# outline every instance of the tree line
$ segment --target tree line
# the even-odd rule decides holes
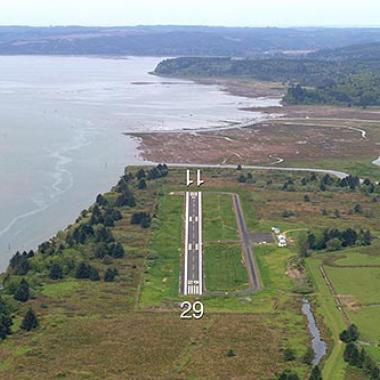
[[[102,275],[97,259],[108,265],[114,259],[121,259],[127,254],[124,245],[116,240],[112,231],[115,223],[123,219],[124,211],[133,210],[138,204],[136,194],[132,188],[142,191],[147,188],[147,182],[156,180],[168,176],[168,168],[164,163],[147,170],[141,169],[134,175],[126,169],[124,174],[113,189],[113,193],[106,195],[99,194],[96,198],[95,203],[88,209],[81,212],[74,225],[69,226],[51,239],[40,244],[37,250],[33,250],[15,253],[10,260],[3,283],[5,292],[13,296],[14,300],[23,303],[35,296],[36,291],[34,274],[43,275],[53,281],[59,281],[70,275],[78,279],[86,279],[92,281],[114,282],[119,276],[117,268],[111,266],[105,269]],[[0,297],[0,340],[4,338],[11,333],[12,320],[10,305]],[[132,212],[130,224],[137,224],[144,228],[149,228],[151,223],[151,214],[141,211]],[[28,331],[37,327],[39,323],[37,316],[33,310],[29,309],[24,317],[21,327]],[[145,185],[141,186],[143,180]]]

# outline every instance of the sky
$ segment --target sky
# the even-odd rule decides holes
[[[179,25],[212,25],[237,26],[380,26],[380,0],[242,0],[0,0],[0,25],[30,25],[37,26],[60,25],[88,25],[105,26],[174,24]]]

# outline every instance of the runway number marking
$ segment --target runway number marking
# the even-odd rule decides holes
[[[204,306],[202,302],[198,301],[192,303],[188,301],[183,301],[180,306],[181,310],[183,310],[180,316],[180,319],[195,319],[199,320],[200,319],[204,316]]]

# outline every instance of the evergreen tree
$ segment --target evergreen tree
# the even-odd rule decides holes
[[[9,263],[10,271],[11,273],[17,275],[23,275],[27,274],[30,269],[30,265],[28,260],[29,256],[29,254],[25,252],[24,251],[22,255],[18,250],[15,255],[10,259],[10,265]]]
[[[27,254],[27,258],[30,259],[28,258],[33,258],[35,255],[34,251],[32,250],[30,250]]]
[[[138,180],[140,180],[146,177],[146,174],[144,169],[140,169],[137,173],[136,176]]]
[[[107,205],[107,203],[108,203],[106,199],[103,195],[99,194],[96,199],[96,203],[97,205],[102,207]]]
[[[147,185],[145,180],[143,179],[141,179],[138,184],[138,188],[139,190],[143,190],[147,188]]]
[[[344,360],[350,364],[354,366],[356,366],[359,362],[360,354],[358,349],[355,343],[351,342],[349,342],[346,346],[344,352]]]
[[[95,241],[98,242],[102,242],[109,243],[114,241],[114,238],[110,230],[104,227],[106,226],[102,225],[98,225],[95,230]]]
[[[280,380],[299,380],[299,379],[298,375],[293,372],[292,372],[289,370],[285,370],[279,375],[277,379]]]
[[[90,267],[89,274],[89,279],[92,281],[99,281],[100,279],[99,273],[98,272],[96,268],[92,267]]]
[[[28,282],[24,279],[22,279],[14,294],[14,299],[21,302],[26,302],[30,297],[30,291]]]
[[[10,315],[9,309],[7,305],[4,300],[0,298],[0,339],[5,339],[7,335],[11,335],[11,327],[13,323],[12,319]]]
[[[317,179],[318,179],[316,174],[313,172],[310,177],[310,181],[315,182],[313,181],[317,181]]]
[[[371,245],[373,238],[369,230],[365,230],[367,231],[364,231],[363,236],[363,245]]]
[[[114,221],[117,221],[122,219],[122,215],[120,211],[116,209],[112,209],[112,217]]]
[[[114,225],[114,220],[112,216],[113,215],[106,215],[104,218],[104,225],[107,227],[113,227]]]
[[[124,257],[125,253],[124,249],[121,243],[117,242],[115,243],[111,243],[110,246],[110,253],[113,258],[120,258]]]
[[[63,270],[60,264],[56,263],[54,263],[51,267],[50,269],[49,276],[50,279],[55,280],[62,279],[63,277]]]
[[[29,331],[38,327],[39,323],[36,315],[32,309],[30,307],[29,309],[25,315],[21,325],[21,328],[24,330]]]
[[[145,229],[150,227],[151,223],[151,218],[149,214],[148,216],[146,216],[142,219],[141,223],[141,227]]]
[[[133,207],[137,204],[136,203],[135,199],[132,193],[128,190],[128,191],[123,193],[116,199],[115,204],[116,207],[121,207],[126,206]]]
[[[103,223],[103,216],[101,211],[98,205],[96,204],[95,204],[92,209],[92,213],[90,219],[90,224],[93,225]]]
[[[90,274],[90,267],[87,263],[83,262],[80,262],[77,267],[75,274],[75,277],[79,279],[85,279],[89,278]]]
[[[309,380],[322,380],[322,374],[320,369],[319,366],[314,366],[316,367],[313,367],[311,374],[309,378]]]

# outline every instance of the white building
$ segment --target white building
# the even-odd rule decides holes
[[[278,246],[281,247],[286,247],[287,245],[287,241],[285,235],[281,234],[282,235],[278,235]]]

